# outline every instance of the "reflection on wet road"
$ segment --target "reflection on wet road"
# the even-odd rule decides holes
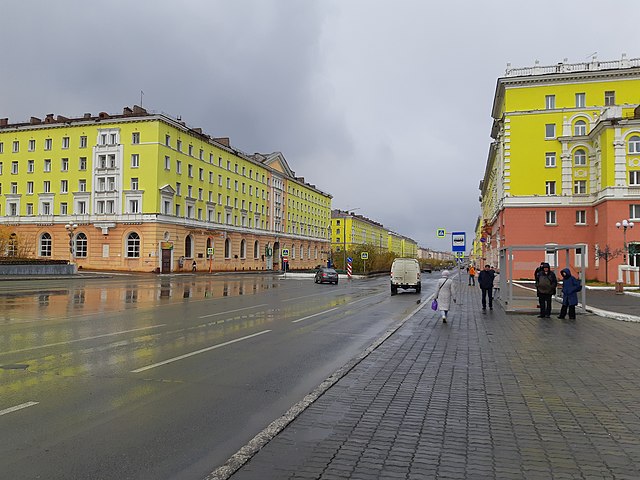
[[[282,278],[276,275],[178,275],[174,276],[124,275],[107,278],[12,282],[0,282],[0,425],[7,440],[0,447],[0,461],[8,478],[91,478],[197,478],[223,462],[250,438],[374,340],[392,324],[416,306],[416,294],[389,295],[387,278],[345,282],[338,286],[314,284],[312,278]],[[433,291],[428,280],[423,286],[423,296]]]

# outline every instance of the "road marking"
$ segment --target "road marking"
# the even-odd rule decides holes
[[[198,354],[203,353],[225,346],[245,340],[270,332],[272,330],[265,330],[260,332],[250,335],[212,346],[189,353],[160,362],[136,369],[131,371],[131,373],[138,373],[154,368],[187,358]]]
[[[31,401],[2,410],[0,410],[0,416],[20,410],[32,406],[36,405],[40,402],[35,402]]]
[[[338,307],[324,311],[311,315],[292,321],[292,323],[297,323],[307,319],[311,318],[330,312],[338,309]]]
[[[292,301],[299,300],[305,298],[317,296],[325,295],[328,293],[324,292],[322,292],[320,293],[307,295],[299,297],[296,297],[288,299],[282,300],[283,303]]]
[[[129,330],[105,334],[67,341],[48,344],[30,347],[11,351],[1,352],[1,354],[10,354],[51,347],[55,346],[64,345],[89,340],[101,338],[129,333],[161,327],[166,326],[166,324],[161,324],[152,326]]]
[[[250,307],[247,307],[218,313],[210,314],[198,317],[199,318],[201,319],[216,316],[223,315],[227,314],[241,311],[251,309],[267,306],[269,304],[261,304]]]

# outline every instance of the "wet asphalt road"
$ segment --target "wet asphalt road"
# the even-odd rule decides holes
[[[194,479],[204,477],[270,423],[414,308],[418,297],[411,291],[390,297],[388,278],[342,281],[338,286],[314,284],[312,278],[283,278],[267,275],[221,276],[169,276],[127,275],[101,279],[6,282],[0,283],[0,424],[3,440],[0,444],[0,463],[3,477],[15,479],[47,478],[154,479]],[[434,292],[435,276],[424,274],[422,298]]]

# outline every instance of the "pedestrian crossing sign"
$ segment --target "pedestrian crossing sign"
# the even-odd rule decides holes
[[[444,228],[441,228],[437,229],[437,237],[440,238],[444,238],[446,235],[446,230]]]

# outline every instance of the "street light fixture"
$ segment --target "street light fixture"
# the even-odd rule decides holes
[[[626,239],[626,232],[628,228],[634,228],[634,223],[629,220],[625,219],[620,222],[615,223],[617,229],[623,228],[623,246],[624,264],[628,266],[628,249]]]
[[[78,225],[74,223],[75,224],[66,224],[65,227],[68,233],[69,239],[70,262],[71,265],[73,262],[73,255],[74,251],[73,246],[73,239],[75,230],[78,228]]]

